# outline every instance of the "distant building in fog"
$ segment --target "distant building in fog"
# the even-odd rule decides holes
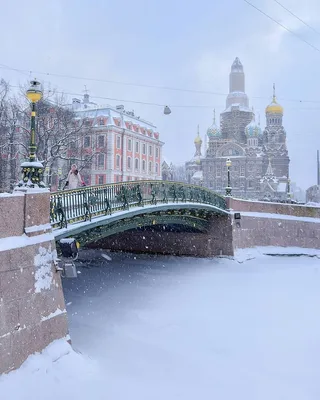
[[[287,197],[289,173],[289,160],[286,142],[286,134],[283,124],[283,108],[277,101],[274,86],[272,102],[265,109],[266,121],[266,128],[262,132],[260,122],[256,121],[253,109],[249,109],[249,99],[245,92],[245,77],[243,66],[237,57],[232,64],[229,79],[229,93],[226,100],[226,108],[220,115],[220,127],[216,122],[216,117],[214,113],[212,125],[207,129],[206,145],[202,150],[202,141],[199,131],[194,142],[196,150],[193,158],[186,163],[187,178],[190,183],[201,184],[219,193],[224,194],[227,183],[227,172],[226,161],[228,157],[232,161],[231,172],[231,183],[233,195],[245,198],[258,199],[264,198],[281,200]]]
[[[320,203],[320,185],[314,185],[307,189],[306,194],[306,201],[309,202]]]

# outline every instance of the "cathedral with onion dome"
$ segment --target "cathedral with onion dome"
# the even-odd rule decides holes
[[[229,93],[226,100],[226,108],[220,115],[220,125],[216,120],[215,110],[212,124],[207,130],[205,140],[202,140],[199,131],[194,141],[195,151],[194,157],[186,163],[187,178],[189,182],[207,187],[224,195],[227,184],[227,171],[226,160],[231,159],[230,175],[231,179],[232,195],[249,199],[265,199],[282,200],[286,199],[290,190],[289,179],[289,160],[286,142],[286,134],[283,124],[283,107],[276,101],[275,86],[273,86],[273,100],[265,109],[266,121],[266,128],[262,130],[253,110],[249,106],[249,99],[245,92],[245,76],[242,63],[237,57],[232,64],[229,79]]]

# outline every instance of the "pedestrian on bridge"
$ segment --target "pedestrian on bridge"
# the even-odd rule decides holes
[[[67,180],[65,185],[64,188],[73,189],[83,186],[83,182],[80,174],[77,168],[77,164],[73,164],[68,174]]]

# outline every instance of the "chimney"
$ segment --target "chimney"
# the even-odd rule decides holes
[[[72,107],[73,109],[77,109],[79,108],[81,103],[80,99],[74,98],[72,100]]]

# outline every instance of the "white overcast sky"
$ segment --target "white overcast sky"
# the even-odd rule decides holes
[[[134,109],[136,114],[152,122],[158,127],[161,139],[165,142],[164,157],[176,163],[182,163],[192,157],[194,152],[193,141],[199,124],[202,137],[212,121],[213,107],[220,113],[224,109],[231,63],[237,55],[244,65],[246,77],[246,91],[250,99],[250,106],[261,113],[261,125],[265,126],[264,109],[271,99],[273,82],[276,83],[278,99],[285,109],[284,120],[289,148],[291,179],[304,188],[316,183],[316,149],[320,147],[320,130],[319,126],[320,108],[320,53],[261,14],[242,0],[213,1],[209,0],[188,1],[176,0],[125,0],[119,1],[97,0],[86,1],[80,0],[34,0],[30,3],[22,0],[11,0],[2,7],[0,18],[2,34],[0,61],[0,75],[14,86],[32,77],[51,82],[51,87],[69,93],[83,93],[85,84],[89,90],[92,100],[104,104],[124,104],[127,110]],[[308,28],[284,10],[273,0],[249,0],[255,5],[290,29],[297,35],[320,49],[320,0],[279,0],[284,5],[313,27],[318,33]],[[94,82],[88,79],[73,79],[41,74],[34,71],[81,77],[159,86],[216,92],[223,95],[205,94],[131,86],[113,83]],[[164,116],[162,107],[133,104],[128,101],[96,100],[94,96],[131,100],[169,105],[172,109],[171,116]],[[2,65],[33,72],[29,74],[6,69]]]

